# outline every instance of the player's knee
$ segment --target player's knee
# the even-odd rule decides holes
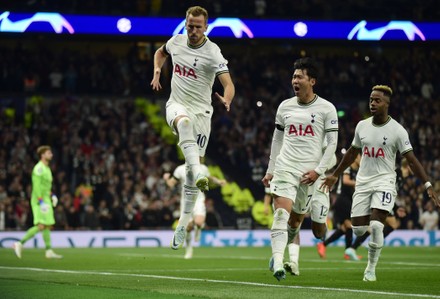
[[[368,244],[370,248],[375,249],[381,249],[383,246],[383,244],[380,244],[370,241]]]
[[[371,220],[373,221],[370,221],[370,226],[372,233],[373,234],[380,231],[382,233],[384,226],[384,224],[379,221],[375,220]]]
[[[353,231],[355,235],[359,237],[360,236],[364,235],[367,231],[368,230],[368,226],[353,226]]]
[[[303,217],[300,217],[302,216],[295,213],[291,213],[288,222],[289,226],[293,228],[299,228],[301,226],[303,219]]]
[[[177,131],[179,135],[179,144],[183,143],[186,141],[194,141],[193,126],[192,122],[189,117],[185,116],[183,117],[182,117],[178,120],[176,125]]]
[[[287,223],[290,215],[286,210],[282,208],[277,208],[274,213],[274,217],[272,226],[272,230],[287,230]]]

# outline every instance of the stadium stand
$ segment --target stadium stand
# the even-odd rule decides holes
[[[180,162],[171,136],[159,130],[161,120],[148,114],[140,102],[144,101],[162,108],[169,92],[169,78],[164,78],[163,91],[154,95],[149,85],[152,73],[151,53],[155,43],[145,53],[145,42],[121,40],[92,40],[88,38],[70,40],[40,36],[29,36],[19,39],[11,35],[1,38],[0,49],[0,212],[3,216],[0,230],[24,230],[32,222],[29,204],[31,168],[36,160],[35,149],[39,144],[50,144],[54,150],[54,186],[62,204],[56,209],[57,229],[169,229],[178,216],[179,190],[167,190],[161,177],[163,171],[169,171]],[[275,112],[279,102],[292,95],[290,62],[303,55],[318,57],[322,69],[316,92],[336,104],[340,118],[338,154],[351,143],[355,123],[368,114],[367,103],[371,86],[379,83],[390,84],[396,93],[389,113],[409,131],[416,154],[432,178],[440,178],[440,96],[438,82],[440,70],[438,44],[428,46],[418,43],[404,47],[398,43],[370,44],[290,43],[275,41],[269,45],[264,41],[245,42],[245,46],[229,41],[221,41],[224,56],[228,58],[237,93],[230,113],[226,113],[220,103],[214,101],[213,131],[207,153],[210,163],[220,166],[227,179],[239,186],[241,196],[234,196],[241,206],[230,204],[224,190],[212,190],[210,208],[215,223],[221,227],[254,227],[260,225],[251,218],[252,201],[262,201],[264,191],[260,182],[267,166]],[[291,10],[288,1],[246,1],[232,9],[233,1],[205,1],[213,15],[287,18],[307,14],[308,18],[333,19],[352,18],[353,7],[362,6],[359,1],[344,1],[348,9],[334,9],[321,0],[301,1]],[[178,1],[178,5],[170,6],[169,1],[87,1],[87,6],[79,5],[79,1],[35,1],[3,3],[2,8],[20,11],[48,10],[75,13],[158,15],[179,15],[195,1]],[[427,200],[423,195],[423,184],[408,174],[400,191],[398,205],[407,209],[407,216],[401,220],[403,229],[420,229],[419,219]],[[418,9],[406,11],[404,5],[394,14],[395,1],[388,1],[386,9],[373,11],[365,6],[359,8],[369,19],[410,18],[416,20],[439,19],[437,10],[431,8],[435,1],[421,1]],[[255,5],[265,2],[265,13],[257,15]],[[261,108],[255,104],[261,100]]]

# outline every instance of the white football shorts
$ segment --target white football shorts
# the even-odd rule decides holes
[[[394,206],[397,193],[394,186],[387,187],[371,188],[367,189],[357,188],[353,195],[352,209],[351,213],[351,217],[358,217],[362,216],[371,215],[371,209],[374,208],[391,212]]]
[[[166,121],[173,131],[174,134],[177,134],[176,130],[173,125],[174,121],[176,117],[185,115],[188,116],[193,123],[195,140],[199,147],[199,153],[200,157],[204,157],[209,140],[211,129],[211,114],[203,115],[205,114],[193,114],[190,108],[186,109],[182,104],[171,101],[166,102]]]
[[[294,206],[294,210],[296,213],[295,206],[297,206],[301,209],[306,207],[308,196],[309,185],[300,184],[300,177],[296,175],[291,172],[285,171],[280,171],[274,170],[273,177],[270,183],[270,190],[272,195],[284,197],[292,200]]]
[[[330,201],[329,192],[325,192],[319,188],[322,183],[322,178],[325,178],[325,175],[319,178],[309,189],[309,193],[308,196],[311,197],[310,202],[308,209],[308,213],[310,213],[312,221],[316,223],[320,223],[322,224],[327,222],[327,218],[330,206]]]

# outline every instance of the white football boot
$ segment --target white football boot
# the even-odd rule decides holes
[[[15,242],[13,245],[13,247],[15,254],[17,257],[17,258],[21,259],[22,255],[22,252],[23,246],[21,242]]]
[[[185,240],[186,233],[186,229],[183,225],[179,225],[176,229],[173,236],[171,243],[171,248],[174,250],[176,250],[181,247]]]
[[[61,255],[56,254],[52,249],[48,249],[47,251],[46,249],[45,257],[49,259],[60,259],[64,257]]]

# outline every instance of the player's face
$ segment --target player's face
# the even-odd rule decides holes
[[[186,22],[186,28],[189,41],[191,45],[196,46],[202,43],[204,38],[204,33],[206,32],[207,28],[207,24],[204,16],[200,15],[196,17],[192,15],[189,15]]]
[[[374,115],[378,115],[387,114],[388,112],[389,99],[388,98],[383,92],[379,91],[372,91],[371,95],[370,96],[370,101],[369,105],[371,114],[374,116]]]
[[[53,154],[51,150],[49,150],[45,151],[42,155],[42,159],[47,161],[51,161],[53,157]]]
[[[303,70],[297,69],[294,72],[292,79],[292,85],[296,96],[301,99],[305,99],[307,100],[312,94],[313,96],[313,87],[315,83],[315,79],[314,78],[310,78],[307,74],[307,70]]]

